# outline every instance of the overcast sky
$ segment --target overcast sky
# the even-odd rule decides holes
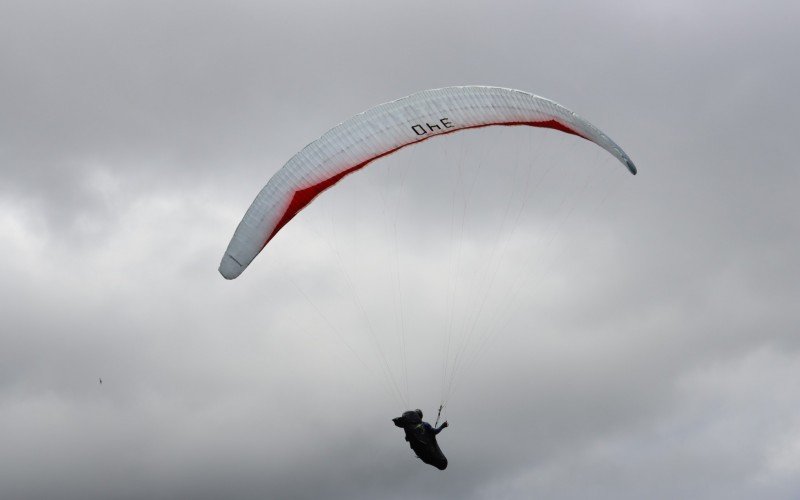
[[[578,499],[795,499],[800,497],[800,225],[798,221],[798,8],[796,2],[696,1],[400,2],[0,1],[0,439],[0,497],[19,499],[283,499]],[[380,160],[324,194],[282,231],[239,279],[226,282],[216,270],[234,228],[260,188],[295,152],[343,120],[372,106],[428,88],[468,83],[517,88],[556,100],[598,125],[623,147],[640,168],[635,178],[599,147],[562,133],[528,128],[482,129],[435,139]],[[444,393],[449,427],[439,438],[451,466],[442,473],[418,461],[389,419],[418,406],[432,422]],[[458,359],[466,359],[450,392],[447,374]]]

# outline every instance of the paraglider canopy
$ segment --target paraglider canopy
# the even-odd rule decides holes
[[[373,161],[405,147],[433,137],[462,130],[496,125],[545,127],[577,136],[595,143],[617,158],[632,174],[636,174],[636,167],[625,152],[603,132],[568,109],[552,101],[526,92],[504,88],[480,86],[463,86],[422,91],[403,98],[376,106],[341,123],[301,150],[273,175],[257,196],[239,224],[220,263],[219,272],[227,279],[237,278],[280,229],[317,196],[346,176],[364,167]]]

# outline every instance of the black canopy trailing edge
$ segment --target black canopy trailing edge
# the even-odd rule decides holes
[[[402,416],[392,419],[395,425],[404,429],[405,433],[405,440],[409,442],[410,447],[423,462],[444,471],[449,463],[437,443],[436,436],[444,427],[447,427],[447,421],[440,427],[435,429],[422,420],[422,412],[419,410],[404,412]]]

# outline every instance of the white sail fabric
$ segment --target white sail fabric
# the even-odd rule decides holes
[[[237,278],[277,232],[315,197],[347,175],[365,166],[372,161],[404,147],[438,135],[465,129],[495,125],[523,125],[552,128],[579,136],[595,143],[617,158],[634,175],[637,169],[626,153],[603,132],[568,109],[550,100],[518,90],[480,86],[465,86],[427,90],[390,102],[379,105],[353,117],[331,129],[292,157],[267,183],[256,197],[237,228],[222,259],[219,270],[226,279]]]

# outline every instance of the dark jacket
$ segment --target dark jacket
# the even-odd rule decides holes
[[[423,421],[415,411],[406,411],[402,416],[392,419],[395,425],[404,429],[406,442],[407,440],[411,448],[422,461],[441,470],[446,469],[448,463],[446,458],[439,447],[435,436],[444,428],[444,424],[436,428]]]

